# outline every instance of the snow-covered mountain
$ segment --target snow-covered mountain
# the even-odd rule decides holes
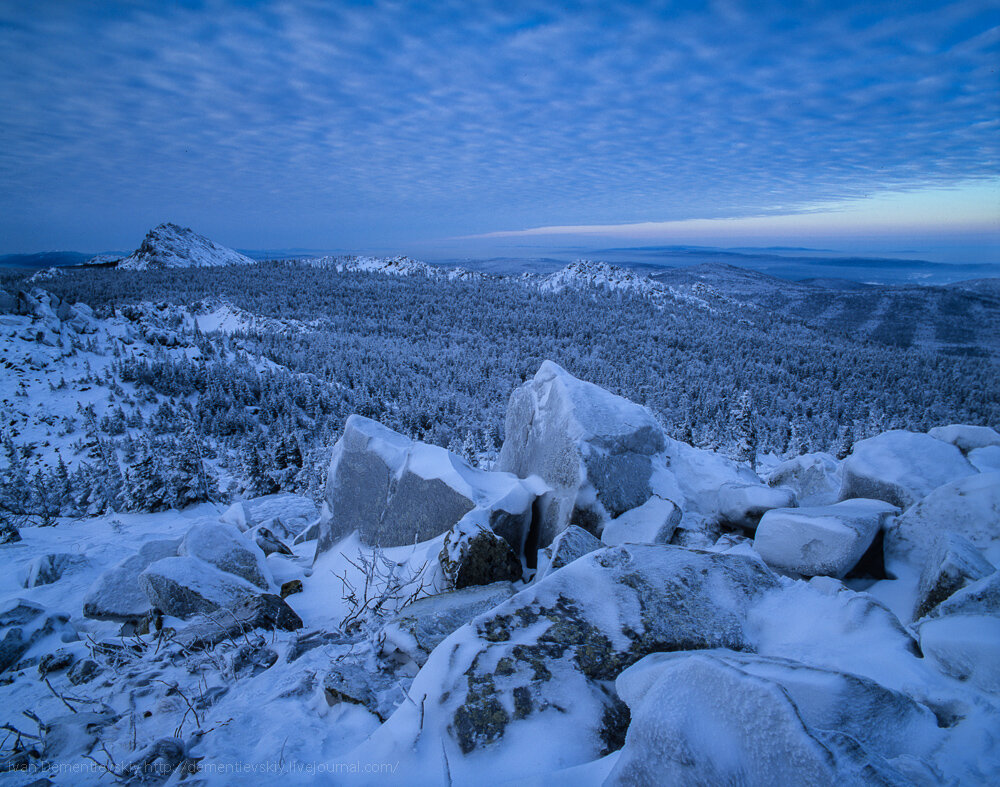
[[[186,267],[211,267],[253,264],[255,261],[233,250],[218,244],[188,228],[165,222],[149,231],[138,249],[118,262],[118,268],[128,270],[143,270]]]

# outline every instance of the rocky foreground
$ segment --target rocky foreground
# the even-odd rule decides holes
[[[334,451],[321,510],[304,498],[284,494],[242,502],[220,513],[208,505],[159,515],[121,515],[21,530],[21,539],[0,547],[6,571],[0,620],[5,779],[14,784],[123,782],[214,784],[318,781],[423,784],[507,783],[642,784],[988,784],[1000,770],[1000,436],[986,427],[946,426],[924,434],[896,431],[858,442],[845,461],[814,453],[754,472],[748,467],[670,438],[647,409],[592,386],[548,362],[511,397],[499,466],[488,472],[439,447],[417,443],[359,415],[349,418]]]

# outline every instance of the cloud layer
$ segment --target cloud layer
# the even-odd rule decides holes
[[[0,180],[0,235],[8,248],[130,246],[150,224],[175,219],[239,246],[380,246],[428,238],[553,225],[611,224],[760,215],[893,189],[940,185],[1000,174],[1000,93],[996,68],[1000,53],[1000,14],[995,3],[603,3],[555,4],[454,2],[351,2],[24,3],[0,1]]]

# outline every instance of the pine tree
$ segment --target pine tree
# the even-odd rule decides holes
[[[736,444],[736,460],[748,462],[752,469],[756,470],[756,465],[758,445],[758,434],[751,396],[749,391],[743,391],[731,413],[731,426],[732,434]]]

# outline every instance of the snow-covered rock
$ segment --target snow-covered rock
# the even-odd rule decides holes
[[[968,453],[967,457],[970,463],[981,473],[995,473],[1000,472],[1000,446],[986,446],[988,447],[974,449]]]
[[[538,579],[542,578],[551,572],[557,570],[581,557],[606,546],[603,542],[581,528],[574,525],[570,525],[556,537],[552,543],[544,549],[542,555],[545,564],[539,566]]]
[[[977,474],[955,480],[936,489],[906,511],[886,532],[884,548],[887,562],[902,561],[921,566],[926,563],[940,534],[954,533],[968,539],[988,556],[1000,557],[1000,472],[984,474]]]
[[[645,503],[656,490],[654,475],[663,463],[655,461],[666,446],[665,436],[652,414],[645,408],[590,383],[580,381],[549,360],[543,363],[534,378],[512,392],[506,416],[505,436],[498,467],[524,478],[536,474],[554,489],[540,501],[539,545],[547,545],[571,523],[598,535],[608,520]]]
[[[792,508],[798,504],[795,494],[792,490],[781,488],[774,488],[760,484],[748,484],[728,482],[722,485],[718,492],[718,504],[719,520],[726,525],[740,527],[749,530],[754,530],[765,513],[770,510]]]
[[[228,248],[221,246],[189,229],[165,222],[150,230],[137,250],[117,263],[117,268],[124,270],[150,270],[189,267],[215,267],[220,266],[254,264],[253,260]]]
[[[672,501],[653,495],[647,502],[622,514],[608,523],[602,531],[601,540],[608,545],[617,545],[627,543],[669,544],[676,527],[681,521],[682,513],[678,506]]]
[[[1000,618],[992,616],[972,615],[945,615],[925,620],[919,627],[920,645],[925,656],[934,662],[945,674],[963,681],[967,681],[986,692],[1000,695]]]
[[[723,651],[650,655],[623,673],[615,683],[619,694],[631,707],[632,717],[624,748],[605,784],[739,784],[743,785],[798,784],[816,785],[898,783],[904,781],[885,759],[928,752],[941,738],[934,715],[911,699],[856,676],[812,668],[786,660],[768,659]]]
[[[452,588],[459,589],[477,585],[487,585],[497,582],[521,579],[522,563],[508,542],[496,534],[489,526],[490,513],[483,509],[476,509],[461,519],[446,535],[438,559],[442,571]]]
[[[996,571],[986,576],[961,588],[929,612],[929,617],[968,615],[986,615],[1000,617],[1000,571]]]
[[[904,509],[914,504],[942,485],[973,474],[977,472],[955,446],[928,435],[900,430],[892,430],[856,443],[843,465],[843,483],[840,495],[841,499],[868,498],[883,500]]]
[[[123,622],[136,621],[152,612],[152,606],[139,584],[139,575],[151,564],[164,558],[176,556],[180,540],[155,540],[142,545],[137,554],[130,556],[100,575],[87,592],[83,601],[83,616],[90,618]]]
[[[227,639],[239,639],[255,629],[292,631],[301,629],[303,624],[301,619],[281,597],[265,593],[228,606],[226,615],[212,614],[200,620],[196,619],[177,633],[173,640],[189,651],[207,648]]]
[[[928,557],[921,575],[918,590],[918,597],[913,616],[914,620],[921,618],[962,588],[987,576],[995,571],[994,567],[971,542],[959,535],[945,532],[937,538],[935,547]]]
[[[139,584],[152,606],[168,615],[184,618],[197,614],[211,613],[221,608],[230,608],[238,604],[249,601],[261,594],[261,588],[235,575],[219,569],[211,564],[190,556],[167,557],[152,564],[139,574]]]
[[[68,615],[51,612],[41,605],[24,599],[14,599],[6,604],[0,613],[0,672],[15,667],[22,659],[35,654],[48,642],[54,644],[72,642],[79,638],[74,627],[70,624]]]
[[[203,523],[192,527],[185,536],[177,551],[178,555],[196,558],[247,581],[266,591],[275,589],[274,581],[268,568],[263,551],[254,543],[243,537],[235,526],[223,524]]]
[[[807,576],[823,575],[841,577],[854,567],[871,544],[888,517],[899,512],[894,505],[878,500],[851,499],[829,506],[793,509],[775,509],[764,514],[756,531],[753,547],[769,566]]]
[[[544,292],[560,292],[566,289],[585,289],[594,288],[622,292],[653,299],[664,296],[669,290],[661,284],[632,270],[600,261],[578,260],[567,265],[558,271],[541,279],[537,286]]]
[[[664,545],[633,545],[609,548],[578,559],[456,631],[435,648],[409,689],[409,697],[427,697],[423,703],[403,703],[384,726],[348,758],[391,762],[401,755],[425,757],[430,771],[420,777],[429,783],[444,780],[443,739],[453,783],[465,783],[489,770],[495,758],[503,758],[504,745],[530,741],[531,757],[507,758],[504,778],[516,781],[529,775],[588,761],[619,747],[628,721],[627,712],[608,684],[626,668],[650,652],[709,647],[750,648],[743,624],[750,604],[778,584],[777,579],[757,560],[744,556],[714,554]]]
[[[973,450],[991,446],[1000,447],[1000,434],[996,430],[986,426],[964,425],[949,425],[945,426],[932,428],[928,433],[931,437],[953,444],[966,454]]]
[[[88,563],[86,556],[69,553],[50,553],[35,558],[29,566],[23,584],[24,588],[30,588],[57,582],[64,574],[83,567]]]
[[[308,497],[290,493],[277,493],[234,503],[220,517],[221,522],[237,526],[242,532],[265,523],[279,517],[286,530],[285,536],[297,534],[317,519],[319,513],[314,502]]]
[[[820,452],[800,455],[779,464],[768,474],[767,481],[770,486],[786,488],[793,491],[800,506],[817,506],[833,504],[838,501],[842,484],[841,465],[831,454]]]
[[[321,519],[317,555],[327,551],[340,540],[357,530],[364,544],[386,547],[408,545],[429,540],[449,530],[473,509],[479,508],[489,512],[488,527],[506,540],[520,554],[531,520],[532,504],[542,486],[522,481],[509,473],[488,472],[472,467],[458,456],[440,447],[413,441],[369,419],[352,414],[347,420],[342,436],[335,445],[327,479],[326,498],[331,514],[330,519]]]
[[[432,651],[450,634],[476,617],[490,610],[511,598],[515,593],[514,586],[508,582],[500,582],[489,585],[475,586],[426,597],[407,606],[384,625],[379,636],[383,640],[382,655],[400,661],[411,660],[419,666],[423,665]]]

